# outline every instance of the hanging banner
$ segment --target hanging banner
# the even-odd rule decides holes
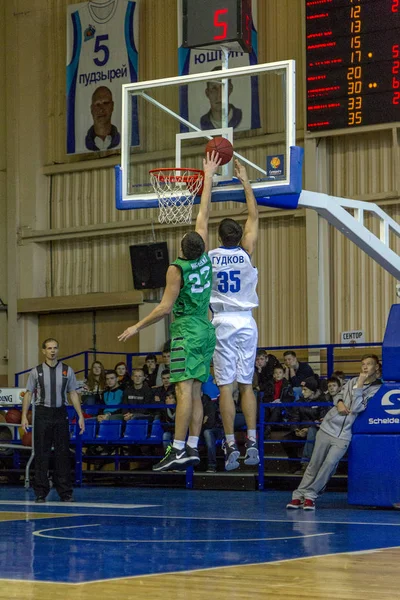
[[[138,81],[138,18],[139,0],[97,0],[67,6],[67,154],[75,154],[120,148],[120,140],[122,105],[122,84]],[[136,147],[139,143],[137,109],[136,99],[132,99],[132,122],[131,145]]]
[[[221,86],[214,82],[202,82],[180,87],[180,115],[194,125],[204,130],[209,129],[216,129],[221,127],[221,105],[220,101],[221,93]],[[260,128],[259,92],[257,75],[238,79],[229,83],[229,127],[233,127],[235,131],[243,131]],[[182,47],[182,0],[178,0],[178,29],[179,35],[178,48],[179,76],[221,69],[222,59],[222,50],[216,46],[190,49]],[[234,68],[258,64],[257,0],[252,0],[252,53],[233,51],[229,52],[229,68]],[[182,131],[187,131],[186,127],[182,126]]]

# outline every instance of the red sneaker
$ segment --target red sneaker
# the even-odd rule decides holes
[[[307,510],[310,511],[315,510],[315,503],[313,500],[309,499],[305,499],[303,507],[303,510]]]
[[[289,509],[299,509],[303,507],[303,501],[299,499],[294,499],[286,505],[286,508]]]

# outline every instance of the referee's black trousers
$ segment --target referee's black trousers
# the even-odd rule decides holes
[[[50,490],[48,474],[51,451],[54,446],[54,466],[53,477],[54,485],[58,493],[61,498],[72,494],[72,488],[70,472],[69,431],[69,422],[66,407],[56,408],[38,406],[35,411],[34,432],[35,466],[35,474],[34,489],[36,496],[41,496],[46,497]]]

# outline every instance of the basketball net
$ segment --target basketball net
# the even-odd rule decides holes
[[[159,207],[159,215],[158,219],[160,223],[174,224],[185,223],[190,224],[195,196],[199,194],[203,184],[204,176],[204,171],[193,169],[171,168],[159,168],[150,171],[150,181],[158,197]]]

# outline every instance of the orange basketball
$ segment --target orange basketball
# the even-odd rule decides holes
[[[7,411],[6,416],[6,422],[9,423],[16,424],[20,424],[21,422],[21,413],[22,412],[17,409],[11,409]]]
[[[207,143],[206,150],[206,155],[207,153],[211,154],[214,150],[218,153],[218,155],[221,160],[221,165],[227,164],[232,158],[234,150],[232,144],[225,138],[219,136],[215,137]]]
[[[29,432],[25,432],[22,437],[22,444],[25,446],[32,446],[32,433],[30,430]]]
[[[32,425],[32,417],[33,419],[32,411],[30,411],[27,413],[27,417],[29,425]]]

